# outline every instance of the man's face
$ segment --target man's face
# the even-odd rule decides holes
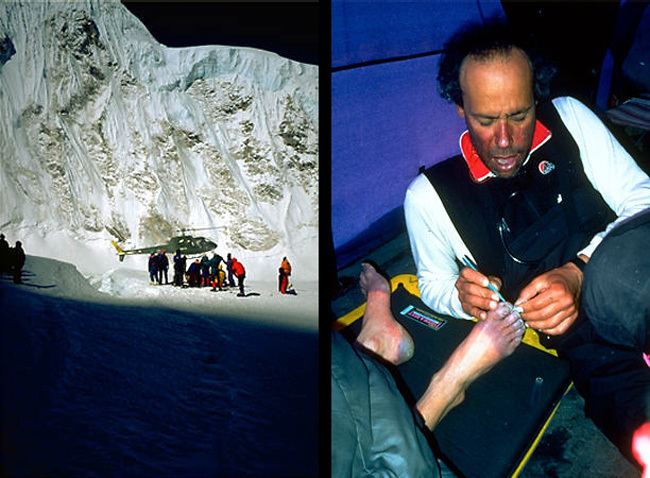
[[[530,150],[535,123],[535,110],[532,71],[526,56],[521,50],[514,49],[507,54],[499,55],[487,60],[480,60],[470,57],[466,58],[460,70],[460,84],[463,96],[463,107],[457,107],[460,115],[464,117],[474,147],[486,166],[499,177],[508,178],[515,175],[525,160]]]

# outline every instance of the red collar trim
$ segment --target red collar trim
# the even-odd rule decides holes
[[[469,134],[467,130],[460,135],[459,143],[462,154],[467,164],[472,180],[477,183],[481,183],[495,176],[482,161],[471,142]],[[539,120],[536,120],[535,129],[533,135],[532,147],[526,159],[523,164],[527,163],[531,154],[545,143],[551,138],[552,134],[549,129],[544,126]]]

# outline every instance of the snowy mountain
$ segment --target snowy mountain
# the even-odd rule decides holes
[[[299,63],[260,50],[223,46],[168,48],[158,43],[135,16],[117,1],[79,1],[0,2],[0,229],[10,242],[21,239],[27,252],[73,262],[85,273],[99,274],[119,264],[109,241],[118,240],[126,247],[142,247],[164,243],[183,228],[213,228],[196,233],[217,242],[220,255],[232,252],[259,272],[272,278],[285,254],[304,278],[317,279],[318,186],[318,67]],[[145,258],[130,257],[124,261],[140,268]]]

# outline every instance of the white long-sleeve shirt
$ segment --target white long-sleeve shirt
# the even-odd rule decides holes
[[[603,230],[597,233],[586,247],[578,253],[590,257],[608,232],[621,221],[645,209],[650,208],[650,179],[640,168],[595,114],[579,101],[570,97],[560,97],[552,101],[566,127],[577,144],[586,177],[618,217]],[[472,255],[451,220],[439,196],[425,175],[420,174],[407,189],[404,205],[405,218],[412,251],[417,268],[418,285],[423,302],[433,309],[452,316],[469,319],[469,315],[463,311],[455,285],[460,271],[455,258]]]

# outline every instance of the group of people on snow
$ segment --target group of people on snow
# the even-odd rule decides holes
[[[25,263],[25,253],[22,247],[21,241],[16,241],[15,247],[9,247],[9,245],[5,238],[4,234],[0,234],[0,277],[4,276],[5,272],[13,276],[13,283],[22,283],[22,270]]]
[[[210,258],[206,253],[201,258],[197,258],[186,268],[187,258],[181,254],[181,250],[177,250],[174,257],[175,279],[174,285],[179,286],[183,286],[183,278],[185,277],[189,287],[211,287],[212,291],[222,291],[226,287],[239,287],[239,292],[238,296],[244,296],[244,281],[246,274],[243,264],[229,253],[226,260],[217,253],[213,253]],[[237,284],[235,284],[234,276],[237,278]],[[224,271],[224,264],[226,268]]]
[[[228,287],[239,287],[238,296],[245,296],[244,283],[246,276],[246,270],[243,264],[228,252],[226,259],[216,253],[204,254],[200,259],[196,258],[188,265],[187,257],[178,249],[173,257],[173,269],[174,273],[172,284],[179,287],[211,287],[212,291],[221,291]],[[151,284],[169,284],[168,277],[169,261],[164,250],[150,253],[148,264],[148,268]],[[279,269],[279,291],[283,294],[289,294],[296,295],[289,281],[291,273],[291,265],[285,256]]]
[[[226,259],[216,253],[212,253],[210,257],[206,254],[195,260],[187,267],[187,257],[178,249],[173,257],[173,264],[174,272],[172,284],[176,286],[203,287],[210,286],[212,291],[221,291],[228,287],[239,287],[239,296],[245,296],[244,283],[246,272],[245,266],[228,252]],[[0,278],[6,273],[12,274],[14,283],[21,283],[22,270],[25,263],[25,255],[21,241],[16,241],[15,246],[10,248],[4,234],[0,234]],[[152,284],[169,284],[168,275],[170,263],[165,250],[150,253],[148,261],[148,267],[149,277]],[[289,280],[292,269],[287,257],[283,257],[279,270],[278,283],[279,293],[297,295]]]
[[[219,254],[215,253],[210,257],[206,254],[199,259],[195,259],[186,270],[186,257],[181,255],[180,251],[177,252],[173,259],[179,280],[175,285],[183,286],[182,279],[186,275],[188,285],[191,287],[203,287],[210,286],[212,291],[222,290],[226,287],[234,287],[235,283],[233,277],[233,258],[229,253],[226,261]],[[243,277],[241,278],[240,294],[244,295],[243,288]],[[229,276],[226,276],[226,270],[223,269],[225,264]],[[241,275],[245,275],[245,270]]]

